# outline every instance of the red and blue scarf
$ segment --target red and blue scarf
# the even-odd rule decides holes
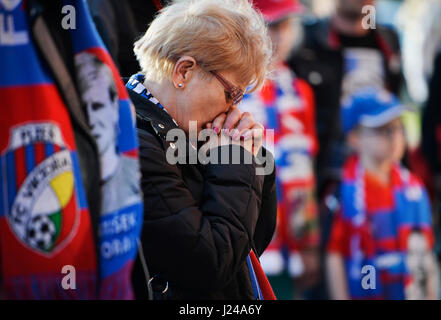
[[[101,92],[111,95],[110,87],[116,88],[116,116],[112,115],[117,132],[110,144],[115,147],[118,163],[109,178],[102,181],[103,190],[113,195],[118,187],[129,195],[130,202],[109,201],[111,206],[103,201],[103,207],[109,210],[101,212],[99,231],[99,243],[94,243],[90,214],[85,194],[73,130],[69,114],[46,63],[37,52],[30,30],[25,4],[21,1],[5,3],[0,1],[0,71],[0,255],[2,290],[6,298],[21,299],[128,299],[133,298],[130,277],[142,221],[142,206],[140,194],[137,149],[138,144],[129,99],[115,66],[99,38],[83,0],[65,0],[63,4],[75,7],[76,26],[70,32],[76,63],[78,55],[93,56],[93,60],[84,57],[83,61],[93,61],[88,70],[100,75],[109,75],[106,81],[95,82]],[[63,288],[63,279],[66,275],[65,266],[73,266],[75,270],[75,288]],[[119,179],[119,184],[107,183],[118,174],[117,178],[128,172],[135,180]],[[80,83],[87,73],[79,71],[80,66],[76,64],[77,79]],[[86,93],[80,90],[84,106],[88,103]],[[101,167],[108,161],[102,156]],[[96,142],[100,150],[100,139],[97,135]],[[112,121],[104,117],[101,121]],[[98,245],[98,258],[95,249]]]
[[[266,81],[262,89],[258,92],[245,96],[243,101],[239,106],[242,112],[248,111],[255,117],[256,121],[262,123],[266,129],[274,129],[274,145],[265,146],[270,150],[274,149],[275,161],[277,173],[276,180],[278,203],[277,225],[275,234],[270,244],[261,257],[262,266],[268,275],[277,275],[287,269],[293,277],[302,273],[303,268],[299,260],[299,250],[319,244],[319,234],[317,226],[318,213],[313,195],[315,186],[315,180],[312,169],[313,161],[318,148],[314,122],[315,115],[313,93],[307,83],[300,79],[284,64],[279,64],[275,70],[272,77]]]
[[[427,193],[419,180],[406,169],[397,165],[392,166],[390,177],[391,201],[383,198],[388,194],[381,193],[371,188],[365,188],[365,173],[357,157],[350,157],[344,168],[344,175],[341,187],[341,217],[344,228],[344,246],[342,250],[344,254],[348,285],[351,298],[356,299],[405,299],[406,287],[414,280],[407,265],[409,236],[414,232],[418,232],[425,237],[429,250],[433,244],[433,236],[431,226],[431,211]],[[363,266],[373,266],[376,273],[376,281],[375,286],[369,288],[363,287],[362,279],[368,272],[362,273]]]

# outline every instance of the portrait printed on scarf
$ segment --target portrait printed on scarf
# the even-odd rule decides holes
[[[75,63],[77,75],[77,79],[84,108],[87,114],[91,133],[96,141],[100,157],[102,188],[102,213],[107,214],[115,212],[120,209],[139,202],[140,197],[139,176],[137,159],[127,157],[119,153],[118,149],[119,119],[119,102],[116,85],[110,67],[89,52],[81,52],[75,56]]]
[[[411,276],[411,280],[405,288],[406,299],[411,300],[421,300],[428,299],[428,296],[434,295],[432,291],[436,291],[437,276],[436,275],[436,263],[432,254],[431,255],[431,250],[425,235],[417,229],[415,229],[409,234],[407,242],[408,250],[406,258],[406,266]]]

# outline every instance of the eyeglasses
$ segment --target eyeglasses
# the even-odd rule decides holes
[[[244,92],[238,88],[233,85],[215,71],[209,71],[217,78],[224,88],[227,96],[227,101],[232,101],[232,104],[235,105],[239,104],[242,100],[244,96]]]

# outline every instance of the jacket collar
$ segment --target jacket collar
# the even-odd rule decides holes
[[[131,101],[134,103],[137,117],[142,119],[142,120],[150,122],[152,127],[158,135],[165,139],[167,132],[172,129],[179,127],[175,120],[171,117],[162,105],[149,93],[144,91],[144,86],[140,91],[139,83],[132,82],[133,76],[128,80],[124,79]]]
[[[189,151],[185,153],[185,157],[187,160],[191,157],[195,157],[195,153],[197,155],[198,146],[190,142],[187,136],[183,145],[176,144],[177,141],[167,141],[166,137],[169,130],[179,128],[178,124],[175,121],[168,113],[155,102],[155,100],[149,99],[139,93],[134,91],[129,85],[126,85],[130,98],[135,106],[137,121],[137,127],[142,128],[146,125],[151,127],[155,133],[163,142],[165,148],[171,147],[173,149],[179,146],[179,148],[184,148]],[[127,78],[123,80],[127,83]]]

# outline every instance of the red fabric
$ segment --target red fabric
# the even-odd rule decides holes
[[[36,280],[52,274],[62,277],[61,269],[65,265],[74,265],[77,271],[86,271],[95,273],[96,267],[96,260],[93,237],[88,208],[79,207],[78,199],[76,194],[63,209],[63,220],[58,241],[63,241],[59,248],[50,255],[42,254],[37,251],[33,250],[16,236],[4,216],[0,220],[0,232],[2,275],[5,279],[9,277],[25,277],[33,275]],[[0,88],[0,100],[6,104],[0,104],[6,114],[0,121],[0,151],[8,148],[11,128],[29,123],[50,122],[61,128],[65,148],[72,152],[76,150],[74,136],[68,113],[54,84],[43,84]],[[26,176],[25,151],[23,147],[14,150],[16,161],[15,166],[17,187],[21,186]],[[36,166],[47,158],[44,153],[44,143],[34,143]],[[22,106],[23,110],[18,111],[12,107],[8,110],[7,106]],[[29,297],[35,297],[30,291],[22,296]]]
[[[267,250],[279,250],[281,246],[286,245],[291,252],[296,252],[305,248],[313,247],[318,245],[320,240],[318,229],[314,228],[300,236],[293,234],[291,226],[292,214],[303,214],[305,219],[310,222],[318,219],[318,213],[315,200],[301,196],[295,196],[296,193],[304,192],[312,194],[315,184],[314,176],[307,178],[281,178],[279,174],[281,170],[287,170],[288,166],[295,166],[291,163],[287,163],[284,168],[280,166],[276,169],[278,175],[280,186],[280,193],[278,196],[278,210],[277,233],[273,238],[271,245]],[[290,138],[292,139],[294,135],[300,135],[304,138],[307,138],[311,143],[307,150],[312,159],[317,153],[319,148],[315,125],[315,104],[313,90],[306,81],[296,78],[292,76],[292,86],[301,99],[303,103],[301,107],[292,106],[291,108],[283,110],[277,109],[277,123],[264,123],[264,126],[275,130],[274,134],[276,149],[281,141]],[[275,81],[268,80],[260,92],[260,98],[268,109],[273,109],[278,100],[278,90]],[[281,121],[289,118],[300,122],[302,126],[300,131],[296,131],[293,127],[289,125],[292,121]],[[281,72],[285,72],[289,69],[285,63],[279,67]],[[272,112],[268,112],[269,118]]]
[[[250,256],[254,271],[256,275],[260,288],[262,295],[264,300],[277,300],[277,299],[269,282],[256,256],[253,251],[250,251]]]
[[[154,0],[154,3],[158,11],[162,9],[162,5],[160,1],[161,0]]]
[[[365,198],[366,204],[365,203],[367,212],[377,214],[374,212],[382,209],[385,210],[394,207],[394,198],[392,186],[386,184],[381,181],[374,175],[368,172],[365,172],[365,195],[376,195],[374,196],[370,196]]]
[[[366,197],[366,208],[368,215],[376,214],[376,210],[382,209],[386,210],[394,206],[394,198],[391,185],[386,185],[375,176],[365,171],[365,194],[378,196]],[[329,252],[339,253],[345,256],[349,256],[349,250],[350,240],[348,231],[352,228],[351,225],[344,221],[340,211],[336,216],[332,227],[328,245],[327,246],[328,253]],[[383,249],[396,250],[397,243],[396,238],[377,240],[376,245]],[[354,179],[353,174],[356,170],[345,170],[346,178]],[[355,165],[354,158],[348,161],[350,168]],[[393,177],[391,178],[391,184],[395,183]],[[370,249],[374,252],[374,247]],[[371,232],[370,230],[366,230],[367,232]]]
[[[341,212],[338,212],[335,217],[333,222],[329,239],[327,246],[327,251],[330,253],[338,253],[344,256],[348,255],[348,252],[346,244],[347,244],[349,240],[347,236],[347,228],[350,227],[346,225],[342,217]]]
[[[301,13],[305,10],[301,3],[297,0],[254,0],[254,4],[257,9],[261,12],[263,16],[266,21],[271,22],[276,21],[285,17],[290,14],[295,13]]]

